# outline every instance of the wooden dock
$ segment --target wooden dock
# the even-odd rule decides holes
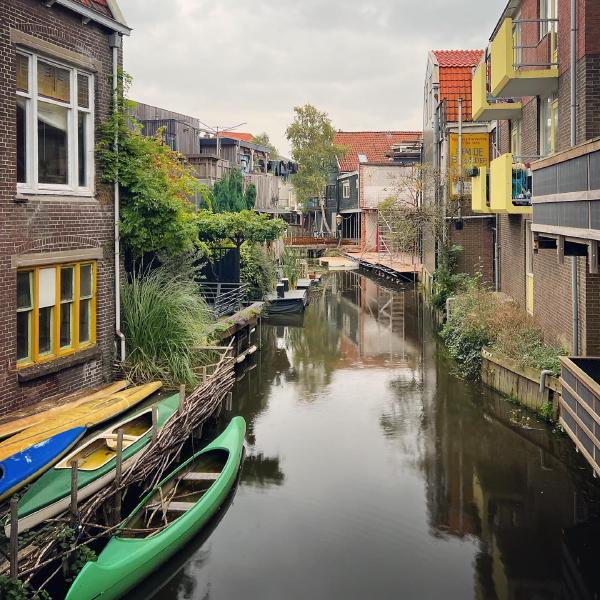
[[[375,252],[347,252],[343,255],[353,261],[358,267],[379,277],[399,283],[414,282],[418,280],[418,275],[421,269],[420,263],[411,263],[404,259],[396,259],[386,254],[382,254]]]

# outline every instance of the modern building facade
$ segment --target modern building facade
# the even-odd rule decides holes
[[[501,14],[473,81],[473,110],[477,118],[488,123],[492,142],[490,167],[473,171],[473,209],[482,214],[496,214],[499,233],[499,270],[498,289],[510,295],[530,313],[542,329],[547,342],[562,347],[574,357],[563,359],[560,423],[598,474],[600,474],[600,369],[600,316],[600,275],[598,269],[598,248],[600,229],[600,3],[593,0],[511,0]]]
[[[113,189],[102,183],[95,155],[98,124],[110,115],[113,75],[122,63],[122,36],[130,33],[115,0],[74,1],[4,0],[0,6],[0,326],[0,414],[83,387],[101,384],[110,379],[115,352],[117,317],[115,310],[115,210]]]
[[[600,134],[600,77],[598,69],[600,62],[600,4],[586,0],[509,1],[491,35],[489,45],[473,79],[473,112],[479,121],[488,123],[491,141],[490,169],[482,168],[473,177],[473,209],[479,213],[498,215],[499,268],[498,289],[510,295],[530,313],[543,328],[547,341],[580,355],[600,355],[600,279],[597,272],[596,200],[600,200],[600,182],[595,180],[598,145],[595,140]],[[574,47],[572,43],[571,9],[575,11]]]

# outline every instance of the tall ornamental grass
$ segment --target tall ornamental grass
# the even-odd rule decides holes
[[[213,319],[195,281],[179,276],[174,276],[168,271],[158,269],[148,273],[136,273],[122,287],[121,297],[124,333],[126,337],[128,352],[126,363],[129,378],[135,381],[146,381],[159,378],[168,388],[182,382],[193,387],[197,382],[195,369],[199,367],[200,355],[198,348],[206,341],[208,326]]]

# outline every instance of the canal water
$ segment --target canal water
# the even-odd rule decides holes
[[[456,378],[415,288],[391,288],[353,272],[332,274],[314,295],[302,320],[263,325],[263,347],[248,370],[238,373],[232,412],[222,417],[221,427],[235,413],[247,420],[247,452],[239,486],[210,529],[157,574],[135,597],[160,600],[189,599],[231,600],[237,598],[264,600],[297,599],[528,599],[595,598],[600,587],[600,489],[583,460],[575,452],[567,438],[490,391]]]

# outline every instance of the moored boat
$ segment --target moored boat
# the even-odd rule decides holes
[[[152,407],[149,406],[121,420],[95,435],[73,450],[31,485],[19,502],[18,516],[19,520],[18,529],[20,533],[58,515],[69,507],[71,496],[71,465],[74,460],[78,463],[77,485],[79,502],[83,501],[113,481],[116,473],[116,457],[118,430],[123,429],[123,443],[122,468],[124,473],[133,464],[139,454],[152,439]],[[157,429],[160,430],[170,417],[176,412],[179,405],[179,395],[174,395],[159,402],[157,406]],[[10,526],[6,525],[5,530],[6,536],[10,536]]]
[[[0,501],[5,499],[23,487],[53,465],[80,440],[86,431],[86,427],[76,427],[65,431],[61,432],[12,455],[0,463]]]
[[[186,461],[159,483],[140,503],[129,518],[125,520],[99,556],[97,561],[87,563],[76,578],[67,595],[66,600],[115,600],[122,597],[188,542],[216,512],[226,499],[236,479],[241,460],[246,423],[242,417],[235,417],[222,434],[202,450]]]
[[[153,382],[131,388],[109,396],[100,398],[90,403],[79,406],[66,414],[58,413],[33,426],[26,429],[0,442],[0,467],[5,459],[62,432],[77,427],[90,427],[95,426],[115,417],[138,404],[160,388],[162,382]]]
[[[129,382],[125,380],[120,380],[95,391],[88,390],[83,392],[72,400],[67,401],[63,404],[49,408],[45,410],[41,410],[29,415],[10,420],[0,425],[0,439],[8,437],[40,423],[51,417],[61,414],[69,413],[75,408],[115,394],[129,386]]]

